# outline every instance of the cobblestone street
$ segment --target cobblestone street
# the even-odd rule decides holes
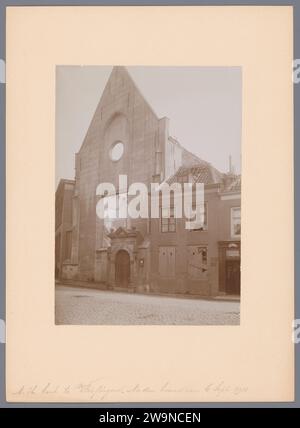
[[[205,325],[239,325],[239,315],[240,305],[238,301],[234,302],[224,301],[182,298],[124,293],[96,290],[92,289],[57,286],[55,300],[55,316],[56,324],[87,325]]]

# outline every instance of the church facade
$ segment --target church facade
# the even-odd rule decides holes
[[[158,118],[137,87],[125,67],[114,67],[95,112],[80,150],[75,156],[75,180],[61,180],[56,192],[55,245],[55,275],[58,280],[68,284],[78,284],[103,289],[147,293],[179,294],[204,296],[235,295],[240,294],[240,218],[241,180],[239,175],[220,172],[210,164],[186,150],[178,141],[169,135],[168,118]],[[126,191],[119,186],[119,175],[127,175],[128,186],[133,183],[144,183],[149,190],[152,183],[204,183],[204,222],[200,229],[186,230],[184,218],[176,218],[171,204],[167,216],[163,215],[164,206],[160,206],[159,218],[140,218],[100,219],[96,212],[98,200],[97,187],[100,183],[112,183],[118,195]]]

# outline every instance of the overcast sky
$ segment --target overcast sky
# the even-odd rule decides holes
[[[230,154],[236,171],[240,173],[241,152],[242,76],[241,67],[126,67],[136,84],[159,118],[166,116],[170,119],[170,135],[176,138],[183,146],[203,159],[211,163],[222,172],[228,171]],[[74,178],[74,156],[79,150],[106,83],[113,67],[93,66],[58,66],[56,76],[56,185],[61,178]]]

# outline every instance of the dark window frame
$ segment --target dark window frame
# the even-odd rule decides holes
[[[176,224],[175,211],[174,207],[170,207],[166,208],[164,207],[160,207],[160,232],[163,233],[172,233],[176,232]],[[164,209],[168,209],[170,213],[169,217],[163,217],[162,214],[162,210]]]

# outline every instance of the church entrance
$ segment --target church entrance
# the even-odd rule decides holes
[[[115,266],[115,280],[117,285],[122,287],[126,287],[129,285],[130,277],[130,258],[128,252],[124,250],[119,250],[117,254],[116,253]]]

